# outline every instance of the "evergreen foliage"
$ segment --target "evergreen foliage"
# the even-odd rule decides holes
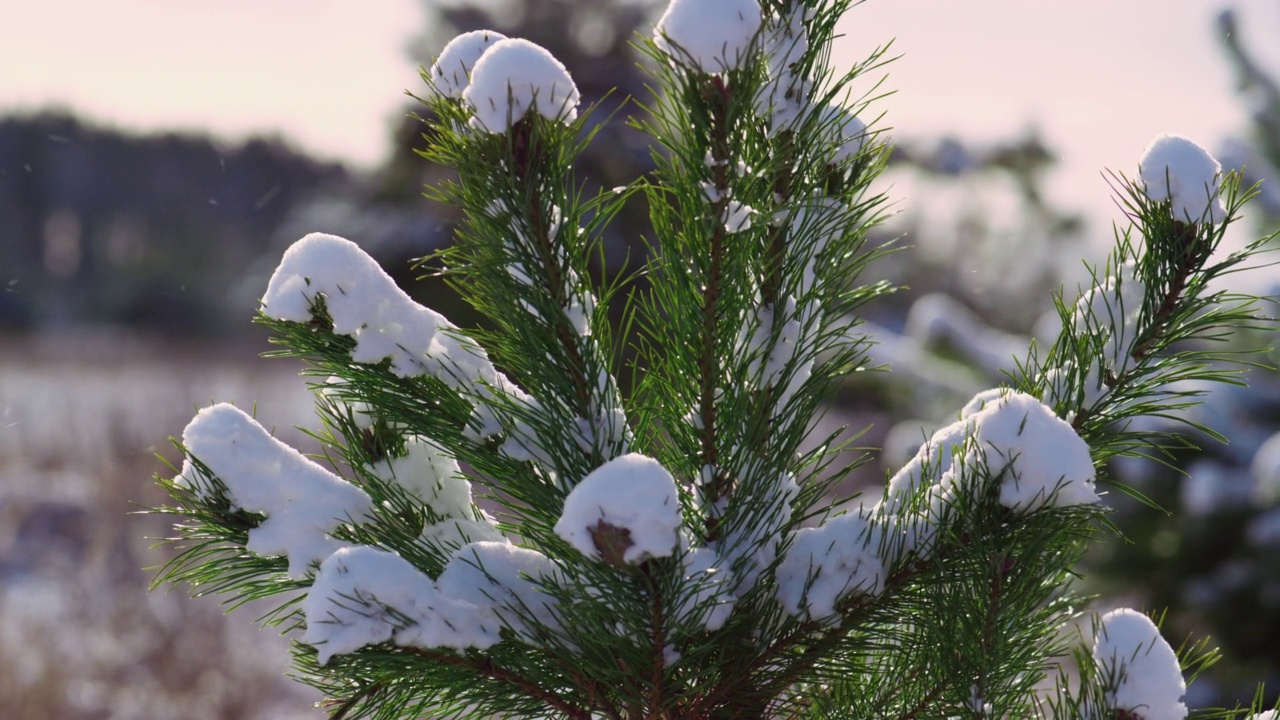
[[[161,481],[175,499],[177,553],[156,582],[188,583],[196,594],[226,594],[231,604],[270,598],[277,608],[263,622],[306,632],[294,646],[298,677],[325,692],[331,717],[759,718],[1125,717],[1152,720],[1175,715],[1123,704],[1138,677],[1134,658],[1107,658],[1088,647],[1086,600],[1072,595],[1073,566],[1107,523],[1093,492],[1096,468],[1117,455],[1161,451],[1169,439],[1142,433],[1130,421],[1148,415],[1169,416],[1196,399],[1181,381],[1240,382],[1218,363],[1249,360],[1188,343],[1271,326],[1250,298],[1222,290],[1219,281],[1259,253],[1264,240],[1220,259],[1215,251],[1249,193],[1229,176],[1221,191],[1227,214],[1178,217],[1149,187],[1116,176],[1125,223],[1094,287],[1059,301],[1064,330],[1044,351],[1032,348],[1007,388],[983,394],[890,480],[883,498],[833,500],[829,492],[851,468],[834,468],[831,439],[805,444],[835,383],[868,367],[858,310],[892,289],[862,277],[882,250],[865,242],[886,201],[870,187],[887,154],[880,132],[862,117],[874,91],[853,100],[854,85],[886,59],[883,49],[842,75],[827,70],[836,23],[853,1],[768,0],[748,42],[697,39],[711,52],[688,46],[679,15],[740,3],[675,1],[660,25],[658,41],[642,40],[656,90],[633,123],[652,137],[657,171],[629,186],[587,197],[573,170],[598,121],[560,105],[563,85],[531,85],[537,113],[516,103],[526,88],[510,81],[508,96],[479,99],[433,87],[426,97],[428,158],[458,175],[427,194],[462,209],[457,244],[439,254],[447,281],[487,320],[483,328],[458,328],[412,301],[351,244],[332,236],[309,236],[290,249],[267,291],[259,321],[274,332],[280,355],[303,358],[313,379],[321,427],[313,432],[355,498],[320,517],[299,517],[299,495],[346,486],[337,476],[285,499],[261,497],[219,467],[291,468],[307,461],[256,438],[253,422],[213,408],[200,413],[179,445],[186,459],[177,477]],[[588,269],[606,227],[632,193],[644,193],[652,215],[649,256],[639,292],[629,276],[595,283]],[[296,560],[251,551],[284,519],[342,548],[296,573]],[[609,499],[643,474],[679,504],[654,510],[617,511]],[[507,103],[507,128],[476,127],[474,102]],[[232,449],[207,444],[202,433],[219,416]],[[1183,650],[1187,671],[1212,663],[1201,646]],[[607,309],[622,304],[620,328]]]

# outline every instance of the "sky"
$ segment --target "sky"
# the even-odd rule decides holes
[[[209,131],[235,139],[253,133],[277,134],[310,153],[373,168],[388,152],[389,127],[408,108],[403,92],[420,84],[405,47],[425,22],[420,0],[220,0],[211,3],[194,0],[0,0],[0,113],[57,106],[79,111],[91,119],[131,130],[180,129]],[[926,138],[948,133],[979,141],[1009,138],[1035,127],[1064,160],[1049,184],[1052,198],[1095,215],[1109,212],[1109,191],[1100,174],[1104,167],[1133,174],[1142,149],[1160,132],[1182,133],[1213,150],[1223,139],[1246,129],[1247,111],[1233,93],[1233,75],[1214,34],[1213,19],[1226,0],[868,0],[847,15],[833,61],[847,64],[892,37],[897,55],[886,86],[896,93],[879,105],[897,137]],[[1248,43],[1280,71],[1280,4],[1272,0],[1235,0]]]

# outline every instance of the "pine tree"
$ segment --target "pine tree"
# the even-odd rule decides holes
[[[183,468],[164,484],[175,500],[178,551],[157,578],[240,603],[272,601],[264,623],[293,631],[297,676],[325,692],[331,717],[827,718],[1060,717],[1184,718],[1184,679],[1215,658],[1201,643],[1175,653],[1146,615],[1122,609],[1091,619],[1069,583],[1083,550],[1108,527],[1098,484],[1124,490],[1097,471],[1115,455],[1158,452],[1168,443],[1130,423],[1196,402],[1178,380],[1240,381],[1211,343],[1240,328],[1270,327],[1251,298],[1220,289],[1219,279],[1242,268],[1264,241],[1223,257],[1215,251],[1249,193],[1192,142],[1165,135],[1149,147],[1136,180],[1115,176],[1126,223],[1092,287],[1059,302],[1063,331],[1050,348],[1031,348],[1005,386],[978,395],[872,498],[831,498],[831,489],[853,468],[832,466],[837,442],[805,442],[836,382],[868,368],[857,312],[892,288],[863,276],[885,250],[866,241],[887,206],[870,185],[885,162],[885,142],[855,84],[886,61],[883,49],[842,75],[827,70],[835,25],[853,0],[674,0],[642,47],[657,89],[633,121],[654,140],[655,173],[612,191],[585,197],[573,163],[599,126],[562,65],[536,44],[482,30],[456,37],[426,74],[428,157],[457,171],[428,194],[463,211],[457,243],[440,254],[446,278],[486,321],[465,329],[411,300],[354,242],[314,233],[288,249],[266,290],[258,320],[272,330],[284,356],[303,358],[315,393],[324,466],[275,440],[246,413],[225,403],[201,410],[182,434]],[[651,209],[650,254],[642,269],[601,284],[587,270],[622,202],[643,192]],[[622,304],[624,323],[611,326],[607,309]]]

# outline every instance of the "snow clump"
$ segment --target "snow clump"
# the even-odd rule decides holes
[[[465,90],[469,84],[472,71],[480,57],[495,43],[506,38],[503,34],[490,30],[478,30],[458,35],[445,46],[428,72],[428,81],[431,87],[443,96],[457,98],[462,98]]]
[[[705,74],[716,74],[739,68],[748,60],[752,44],[762,23],[761,11],[757,0],[673,0],[655,27],[654,36],[657,46],[669,56],[681,63],[690,62]]]
[[[898,517],[903,539],[895,548],[928,554],[935,528],[969,472],[984,472],[1000,481],[999,503],[1012,510],[1026,514],[1047,506],[1064,507],[1100,502],[1094,490],[1095,473],[1088,445],[1069,424],[1057,417],[1049,407],[1030,395],[999,388],[981,392],[966,404],[961,419],[938,430],[926,441],[908,463],[890,478],[884,498],[876,509]],[[912,500],[926,479],[931,482],[919,512],[911,511]]]
[[[497,616],[502,625],[529,641],[535,641],[535,628],[530,628],[527,619],[554,632],[560,625],[556,618],[557,600],[543,589],[544,584],[561,582],[560,569],[546,556],[535,550],[523,548],[507,542],[480,541],[464,546],[450,560],[436,581],[440,591],[446,597],[470,603]]]
[[[1046,506],[1063,507],[1096,503],[1100,501],[1094,490],[1095,471],[1088,446],[1070,425],[1055,415],[1051,409],[1032,396],[1015,392],[1010,392],[973,415],[975,451],[992,473],[1001,473],[1000,504],[1014,511],[1029,512]]]
[[[398,457],[390,457],[373,465],[370,469],[374,475],[386,481],[396,483],[419,499],[436,517],[464,517],[470,515],[473,505],[471,484],[463,477],[458,461],[439,446],[427,439],[410,437],[405,442],[405,455]]]
[[[301,641],[317,648],[319,664],[325,665],[331,657],[352,652],[364,646],[393,640],[399,646],[426,648],[485,649],[500,641],[497,618],[471,603],[443,596],[434,582],[410,563],[394,553],[367,546],[340,549],[324,561],[302,606],[307,626]]]
[[[1175,219],[1193,223],[1205,221],[1216,225],[1224,220],[1226,212],[1221,196],[1220,183],[1222,168],[1219,162],[1200,146],[1184,137],[1162,133],[1147,147],[1139,163],[1140,177],[1148,197],[1154,202],[1171,201]]]
[[[776,571],[778,601],[794,616],[818,620],[836,617],[838,600],[852,593],[878,595],[883,589],[885,567],[879,556],[879,545],[870,519],[863,512],[850,512],[828,521],[817,527],[803,528],[798,531]]]
[[[367,514],[373,505],[367,493],[327,470],[275,438],[249,415],[228,403],[220,403],[199,411],[182,432],[186,451],[225,486],[232,509],[266,515],[261,524],[249,530],[246,549],[264,557],[287,556],[289,577],[304,578],[313,566],[346,545],[330,536],[336,529]],[[174,482],[204,495],[207,487],[199,481],[199,472],[190,458]]]
[[[1154,623],[1145,615],[1131,609],[1123,608],[1109,612],[1101,618],[1098,634],[1092,652],[1093,659],[1108,687],[1107,702],[1111,709],[1124,711],[1141,720],[1181,720],[1189,714],[1186,705],[1180,701],[1187,690],[1176,655],[1168,642],[1163,639]]]
[[[463,98],[475,109],[474,126],[489,133],[505,133],[532,110],[553,121],[571,121],[576,118],[580,94],[564,65],[545,49],[527,40],[509,38],[497,41],[485,51],[472,70],[470,83],[463,92]]]
[[[691,622],[701,626],[707,631],[713,632],[721,628],[730,616],[737,598],[732,589],[732,574],[722,570],[726,563],[710,547],[700,547],[687,552],[682,558],[683,586],[674,614],[678,622]]]
[[[613,563],[637,564],[647,559],[671,556],[678,544],[681,511],[674,477],[656,460],[637,453],[630,453],[608,461],[582,479],[566,498],[561,516],[554,531],[585,556]]]

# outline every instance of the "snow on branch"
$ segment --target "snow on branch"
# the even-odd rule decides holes
[[[564,65],[545,49],[527,40],[509,38],[498,41],[484,51],[472,70],[470,83],[463,92],[463,97],[476,112],[472,122],[477,128],[490,133],[506,132],[533,110],[549,120],[565,122],[576,119],[580,94]]]
[[[349,653],[368,645],[391,641],[401,646],[422,648],[485,649],[499,642],[499,624],[492,613],[471,603],[443,595],[432,580],[407,561],[392,552],[366,546],[339,549],[324,561],[302,606],[306,621],[306,632],[300,640],[317,648],[319,664],[324,665],[334,656]]]
[[[477,62],[492,45],[507,38],[503,34],[490,30],[478,30],[458,35],[445,46],[428,72],[430,86],[443,96],[461,99],[470,83],[471,73]]]
[[[749,59],[751,46],[762,23],[761,11],[757,0],[673,0],[655,27],[654,38],[658,47],[678,62],[690,62],[705,74],[716,74],[739,68]]]
[[[651,558],[669,557],[679,542],[681,510],[674,478],[657,460],[635,453],[612,459],[587,475],[575,486],[566,499],[562,513],[555,527],[555,532],[586,556],[617,565],[636,564]]]
[[[248,531],[247,550],[262,556],[288,556],[290,577],[303,578],[312,567],[345,545],[331,535],[338,528],[369,513],[371,498],[362,490],[335,475],[273,437],[251,417],[231,404],[221,403],[201,410],[183,431],[183,443],[189,456],[174,483],[192,488],[203,497],[209,494],[208,480],[215,479],[223,484],[233,509],[266,515],[264,522]],[[202,478],[194,460],[207,469],[213,478]]]
[[[262,301],[262,313],[273,319],[303,323],[313,320],[321,297],[336,334],[352,336],[357,342],[351,353],[352,361],[375,364],[390,359],[392,372],[401,377],[430,375],[457,387],[474,379],[496,385],[496,372],[481,347],[457,338],[457,330],[444,316],[413,301],[371,257],[350,240],[322,233],[311,233],[289,247],[271,278]]]
[[[481,541],[464,546],[453,556],[436,581],[440,591],[449,597],[468,602],[495,614],[504,626],[528,641],[536,643],[540,629],[553,631],[560,626],[557,618],[558,604],[555,598],[544,589],[544,584],[562,582],[562,571],[552,560],[537,550],[520,547],[510,543]]]
[[[1176,654],[1148,616],[1131,609],[1123,608],[1109,612],[1101,618],[1092,656],[1108,689],[1106,699],[1109,707],[1126,717],[1144,720],[1181,720],[1187,716],[1188,709],[1181,699],[1187,689]]]
[[[1170,134],[1162,134],[1155,139],[1145,151],[1139,163],[1141,181],[1150,200],[1158,202],[1167,200],[1171,202],[1174,219],[1191,223],[1207,222],[1216,225],[1225,219],[1226,211],[1221,195],[1220,183],[1222,171],[1220,163],[1201,147],[1187,138]]]

